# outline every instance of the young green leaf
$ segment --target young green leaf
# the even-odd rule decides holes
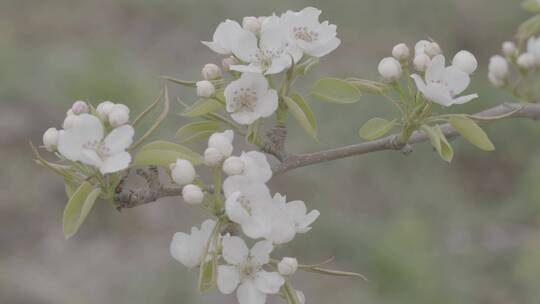
[[[301,127],[305,130],[307,134],[313,138],[317,138],[317,123],[314,115],[308,103],[303,99],[301,95],[295,94],[289,97],[285,97],[284,100],[289,110]]]
[[[423,133],[428,137],[432,145],[438,153],[442,159],[448,162],[451,162],[453,155],[453,150],[439,126],[432,127],[427,125],[422,125],[420,128]]]
[[[391,87],[386,84],[369,80],[354,78],[348,78],[347,81],[352,84],[356,86],[361,92],[372,94],[382,94],[390,89],[390,88]]]
[[[158,140],[145,145],[137,155],[134,160],[134,165],[156,165],[168,168],[170,164],[176,162],[176,159],[187,159],[195,165],[200,165],[203,161],[202,156],[186,147],[170,142]]]
[[[166,118],[169,112],[170,107],[170,103],[167,86],[166,88],[165,86],[163,90],[164,98],[164,103],[162,112],[161,112],[152,125],[136,142],[132,144],[129,150],[133,150],[145,142],[145,140],[151,136],[158,128]]]
[[[182,85],[188,87],[196,87],[196,85],[197,81],[188,81],[182,80],[167,76],[160,76],[160,78],[167,80],[176,84]]]
[[[183,112],[181,114],[182,116],[191,117],[195,117],[199,116],[216,111],[220,109],[224,106],[219,100],[212,98],[204,98],[198,100]]]
[[[176,133],[176,139],[182,143],[186,143],[204,139],[209,137],[213,133],[217,132],[221,130],[221,125],[219,122],[207,120],[199,121],[187,124],[181,127]]]
[[[522,3],[522,7],[527,11],[535,13],[539,13],[540,11],[540,4],[538,1],[534,0],[527,0]]]
[[[457,130],[461,135],[471,143],[481,149],[485,151],[493,151],[495,148],[493,144],[485,132],[472,120],[468,118],[464,117],[450,117],[449,122],[453,128]]]
[[[355,277],[360,278],[366,281],[368,281],[366,277],[364,275],[357,273],[352,272],[340,271],[322,268],[320,267],[304,267],[299,269],[308,272],[316,273],[325,275],[343,277]]]
[[[353,103],[359,101],[361,96],[360,90],[354,85],[344,80],[332,78],[327,78],[319,80],[315,83],[311,90],[311,95],[316,98],[321,100],[334,103],[347,104]]]
[[[372,118],[365,123],[359,130],[359,136],[366,140],[374,140],[383,136],[389,132],[396,124],[396,120],[389,121],[385,119],[381,118]]]
[[[536,15],[536,16],[529,19],[523,23],[522,23],[518,29],[517,38],[522,41],[526,40],[530,37],[535,35],[540,32],[540,14]]]
[[[95,188],[88,182],[83,182],[73,194],[65,207],[63,217],[63,229],[66,239],[73,237],[83,223],[101,192],[100,188]]]

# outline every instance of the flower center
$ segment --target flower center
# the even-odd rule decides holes
[[[433,84],[439,87],[439,88],[443,88],[447,90],[452,97],[456,95],[455,94],[454,90],[450,89],[448,83],[444,82],[441,80],[434,80],[436,81],[432,81],[432,85]]]
[[[241,280],[243,281],[247,279],[254,279],[255,275],[258,273],[261,268],[261,265],[254,261],[250,258],[248,258],[245,262],[240,265],[239,268],[241,276]]]
[[[242,195],[238,198],[238,202],[250,215],[251,213],[251,202],[243,195]]]
[[[234,112],[253,112],[255,107],[257,103],[257,93],[253,89],[249,88],[241,88],[235,91],[234,90],[233,104],[233,108]]]
[[[107,158],[111,155],[111,151],[109,147],[108,147],[96,140],[92,141],[90,141],[83,144],[83,148],[91,150],[94,150],[102,160],[106,159]]]
[[[319,39],[319,34],[309,29],[305,26],[299,26],[293,28],[294,37],[299,40],[302,40],[310,43],[315,41]]]

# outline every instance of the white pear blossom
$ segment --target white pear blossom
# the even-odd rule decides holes
[[[237,40],[240,34],[244,31],[237,21],[227,20],[219,24],[213,36],[213,41],[210,42],[204,41],[202,43],[207,46],[216,53],[224,55],[231,55],[233,47],[237,42]]]
[[[402,61],[400,60],[405,60],[409,58],[410,54],[410,51],[408,47],[405,43],[401,43],[393,47],[392,52],[392,56],[396,59]]]
[[[260,31],[263,24],[268,17],[262,16],[263,17],[245,16],[242,21],[242,25],[243,29],[254,33],[258,33]]]
[[[502,44],[502,51],[505,56],[510,57],[516,55],[518,51],[517,47],[515,43],[511,41],[507,41]]]
[[[250,31],[245,31],[241,32],[233,48],[233,54],[248,65],[234,65],[229,68],[242,72],[263,73],[267,75],[279,73],[289,68],[293,62],[298,62],[302,56],[301,50],[290,46],[279,22],[279,18],[274,16],[268,18],[269,20],[261,30],[259,40],[256,34]]]
[[[468,86],[470,82],[470,78],[468,74],[453,66],[445,67],[445,58],[441,54],[433,58],[426,71],[425,82],[419,75],[415,74],[410,76],[415,80],[418,90],[423,94],[426,99],[444,106],[450,106],[454,104],[462,104],[470,101],[478,97],[478,94],[473,94],[459,97],[455,97],[463,92]]]
[[[222,66],[224,70],[228,72],[229,71],[231,70],[231,66],[236,65],[237,65],[240,63],[235,57],[231,56],[229,57],[227,57],[222,60]]]
[[[195,169],[193,165],[190,161],[182,159],[177,159],[177,161],[170,165],[171,175],[174,182],[179,185],[184,185],[192,183],[194,179],[196,174]]]
[[[224,93],[226,101],[226,110],[230,113],[232,118],[237,122],[245,125],[250,124],[262,117],[269,117],[277,110],[278,104],[278,95],[275,89],[270,89],[267,80],[263,75],[256,73],[243,73],[239,79],[231,82],[225,89]]]
[[[206,98],[212,97],[215,93],[215,86],[210,81],[206,80],[201,80],[203,81],[198,81],[196,84],[197,96],[201,97]]]
[[[222,168],[225,173],[230,176],[233,175],[239,175],[243,173],[245,166],[244,161],[239,157],[235,156],[231,156],[225,160],[223,164],[223,168]]]
[[[219,151],[222,157],[222,159],[227,157],[231,155],[233,151],[233,147],[232,143],[234,138],[234,132],[231,130],[226,130],[223,132],[218,132],[211,135],[208,141],[208,148],[213,148]]]
[[[226,235],[223,238],[222,244],[223,248],[223,257],[228,265],[219,265],[217,282],[218,288],[223,294],[229,294],[237,290],[236,293],[239,304],[264,304],[268,294],[274,294],[278,293],[281,287],[285,282],[284,278],[277,272],[267,272],[262,267],[270,261],[270,254],[273,249],[271,242],[265,241],[261,241],[257,243],[249,250],[245,243],[240,237]]]
[[[117,172],[127,168],[131,160],[131,156],[126,150],[131,144],[133,140],[134,130],[130,125],[125,125],[112,130],[105,138],[104,135],[104,129],[100,120],[96,117],[89,114],[82,114],[77,117],[76,124],[60,134],[58,144],[58,150],[63,156],[72,161],[80,161],[85,164],[93,166],[98,168],[102,174]]]
[[[202,190],[199,186],[191,184],[187,184],[189,185],[185,185],[182,189],[182,196],[185,202],[192,205],[197,205],[202,203],[204,198],[204,194]]]
[[[242,152],[241,157],[232,157],[226,160],[223,167],[224,171],[229,175],[242,175],[248,177],[249,179],[256,180],[260,181],[264,183],[270,180],[272,176],[272,171],[269,163],[267,159],[265,154],[258,151],[250,151],[248,152]]]
[[[124,125],[128,123],[129,119],[130,110],[129,109],[126,105],[122,104],[114,104],[107,115],[109,123],[114,127],[118,127]]]
[[[202,256],[209,239],[216,224],[216,222],[212,220],[207,220],[202,223],[201,229],[192,226],[191,234],[180,232],[175,233],[170,245],[170,252],[173,257],[185,266],[192,269],[200,265]],[[213,247],[208,251],[213,252]]]
[[[540,65],[540,37],[532,37],[528,40],[527,47],[527,52],[533,55],[535,60],[535,64],[538,65]]]
[[[415,56],[419,55],[424,54],[432,58],[443,53],[438,43],[430,41],[425,40],[421,40],[416,43],[415,48]]]
[[[535,59],[533,54],[529,53],[522,53],[517,59],[517,65],[523,69],[529,69],[535,66]]]
[[[288,11],[281,15],[280,21],[291,46],[298,48],[305,54],[315,57],[322,57],[328,54],[334,50],[340,45],[341,41],[336,37],[337,33],[337,29],[336,25],[331,24],[327,21],[320,23],[319,18],[321,10],[311,7],[307,7],[299,12]]]
[[[223,156],[220,152],[220,151],[215,148],[207,148],[204,152],[204,161],[206,165],[211,166],[215,166],[219,164],[222,160]]]
[[[62,126],[64,130],[66,130],[70,129],[76,125],[79,117],[78,115],[73,114],[73,112],[70,112],[66,117],[63,122],[63,124]]]
[[[58,141],[60,133],[56,128],[48,128],[43,135],[43,144],[47,151],[52,152],[53,152],[57,150]]]
[[[107,118],[107,117],[109,113],[112,109],[114,105],[114,103],[110,101],[105,101],[97,105],[96,111],[101,118]]]
[[[378,71],[384,80],[389,82],[394,81],[400,78],[402,74],[402,69],[401,65],[399,61],[392,57],[387,57],[383,59],[379,63],[378,67]]]
[[[509,72],[509,65],[507,60],[503,57],[499,55],[495,55],[490,58],[489,67],[488,65],[489,74],[492,76],[489,78],[497,79],[501,81],[501,82],[505,80],[508,76]]]
[[[201,72],[202,75],[205,80],[213,80],[222,78],[222,72],[220,68],[215,64],[211,63],[207,63],[203,68]]]
[[[85,113],[87,113],[91,110],[90,109],[87,103],[84,101],[78,100],[80,101],[77,101],[73,104],[71,109],[73,113],[73,114],[78,115]]]
[[[416,55],[413,61],[413,65],[416,71],[421,72],[419,73],[424,73],[429,65],[431,61],[431,59],[428,55],[424,54],[418,54],[420,55]]]
[[[452,65],[464,72],[470,75],[476,71],[478,64],[477,60],[474,55],[470,52],[465,50],[461,50],[455,55],[452,61]]]
[[[270,192],[267,186],[261,181],[250,179],[244,176],[231,176],[226,178],[223,184],[223,189],[226,200],[225,207],[226,212],[229,219],[237,223],[241,224],[247,220],[251,215],[252,210],[254,209],[255,205],[267,202],[271,199]]]
[[[280,205],[282,209],[284,209],[288,216],[293,220],[295,227],[297,233],[303,234],[309,232],[311,229],[311,224],[320,216],[320,212],[315,209],[308,213],[306,206],[304,202],[299,200],[293,201],[286,203],[286,197],[278,193],[276,193],[273,198],[276,203]]]
[[[278,270],[281,275],[288,276],[293,274],[297,271],[298,267],[298,262],[296,258],[288,257],[284,257],[278,264]]]

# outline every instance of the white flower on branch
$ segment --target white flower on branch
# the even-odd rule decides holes
[[[268,18],[258,35],[250,31],[241,31],[233,47],[233,54],[248,65],[234,65],[229,68],[242,72],[263,73],[268,75],[280,73],[291,66],[293,62],[298,62],[302,56],[302,50],[290,46],[284,33],[278,17],[274,16]]]
[[[400,60],[405,60],[409,58],[410,54],[410,51],[408,47],[405,43],[401,43],[393,47],[392,52],[392,56],[396,59],[402,61]]]
[[[100,118],[105,119],[114,106],[114,103],[110,101],[105,101],[101,103],[96,107],[96,111],[100,117]]]
[[[267,159],[265,154],[258,151],[252,151],[248,152],[242,152],[241,157],[230,157],[224,162],[223,169],[228,175],[242,175],[248,177],[249,179],[256,180],[260,181],[264,183],[270,180],[272,176],[272,171],[269,163]]]
[[[233,147],[232,143],[234,138],[234,132],[231,130],[226,130],[223,132],[218,132],[211,135],[208,141],[208,148],[212,148],[217,150],[221,155],[222,159],[227,157],[231,155],[233,151]]]
[[[197,96],[205,98],[208,98],[214,96],[215,92],[215,86],[209,81],[207,80],[197,81],[196,86],[197,92]]]
[[[431,61],[431,59],[428,55],[424,54],[418,54],[420,55],[416,55],[413,61],[413,65],[416,71],[422,73],[424,73],[429,65]]]
[[[311,230],[311,224],[320,216],[320,212],[316,209],[311,211],[307,214],[307,209],[305,203],[299,200],[293,201],[286,203],[286,197],[278,193],[274,194],[274,201],[279,204],[280,204],[287,214],[293,221],[295,225],[296,232],[301,234],[306,233]]]
[[[540,65],[540,37],[532,37],[528,40],[527,47],[527,52],[533,55],[535,62],[536,65]]]
[[[180,232],[175,233],[170,245],[170,255],[185,266],[191,269],[200,266],[202,255],[214,228],[216,224],[216,222],[212,220],[207,220],[202,223],[201,229],[192,226],[191,234]],[[209,252],[213,252],[214,248],[210,246]]]
[[[126,169],[131,161],[131,156],[126,150],[132,143],[134,133],[134,129],[129,125],[125,125],[114,129],[104,138],[104,130],[102,124],[98,118],[89,114],[82,114],[77,117],[76,124],[69,129],[60,134],[58,144],[58,149],[61,155],[72,161],[79,161],[85,164],[99,168],[100,172],[104,174],[116,172]]]
[[[288,257],[284,257],[278,264],[278,270],[280,274],[284,276],[288,276],[293,274],[297,271],[298,267],[298,262],[296,258]]]
[[[43,144],[45,147],[47,151],[52,152],[56,151],[58,143],[58,141],[60,133],[56,128],[48,128],[43,135]]]
[[[243,73],[239,79],[231,82],[225,89],[224,93],[226,101],[226,110],[230,113],[232,118],[237,122],[245,125],[250,124],[262,117],[269,117],[277,110],[278,104],[278,94],[274,89],[270,89],[266,79],[263,75],[256,73]]]
[[[122,104],[114,104],[107,115],[109,123],[114,127],[118,127],[124,125],[128,123],[129,119],[130,110],[129,109],[126,105]]]
[[[530,53],[522,53],[517,59],[517,61],[516,61],[519,67],[526,70],[532,68],[536,65],[534,55]]]
[[[210,42],[206,41],[201,42],[207,46],[216,53],[224,55],[231,55],[233,47],[236,42],[238,36],[244,31],[237,21],[227,20],[219,24],[213,36],[213,41]]]
[[[457,68],[466,73],[470,75],[471,74],[475,72],[478,66],[478,64],[477,60],[474,55],[470,52],[465,50],[461,50],[455,55],[452,61],[452,65]]]
[[[447,107],[456,104],[464,104],[478,97],[478,94],[473,94],[459,97],[455,97],[463,92],[468,86],[470,82],[470,78],[468,74],[453,66],[445,67],[445,58],[441,54],[433,58],[426,70],[425,82],[420,75],[414,74],[410,76],[415,80],[415,82],[418,89],[423,94],[426,99]]]
[[[507,41],[502,44],[502,51],[504,55],[508,57],[514,56],[519,52],[515,43],[511,41]]]
[[[79,100],[80,101],[77,101],[73,104],[71,109],[73,113],[73,114],[78,115],[85,113],[87,113],[91,110],[90,109],[87,103],[83,101]]]
[[[232,176],[224,180],[223,189],[226,200],[225,207],[226,212],[229,219],[237,223],[241,224],[248,220],[251,216],[256,204],[261,204],[270,200],[271,198],[269,189],[263,182],[250,179],[244,176]]]
[[[197,205],[202,203],[204,198],[204,194],[202,190],[199,186],[191,184],[190,184],[183,186],[182,192],[182,196],[185,202],[192,205]]]
[[[261,241],[257,243],[249,250],[244,241],[240,237],[226,235],[223,238],[222,244],[223,248],[223,258],[229,265],[219,265],[217,282],[218,288],[223,294],[229,294],[237,290],[236,295],[240,304],[264,304],[268,294],[274,294],[278,293],[281,287],[285,282],[284,278],[277,272],[267,272],[262,267],[270,261],[270,254],[273,249],[272,243],[267,241]]]
[[[196,174],[195,169],[191,162],[187,160],[182,159],[178,159],[176,162],[170,165],[171,175],[174,182],[179,185],[184,185],[192,183],[194,179]]]
[[[210,63],[204,66],[201,72],[202,75],[205,80],[213,80],[222,78],[222,71],[216,64]]]
[[[242,25],[243,29],[254,33],[258,33],[261,29],[262,25],[268,17],[264,17],[245,16],[242,21]]]
[[[205,164],[212,167],[217,165],[222,161],[223,157],[223,156],[220,152],[220,151],[215,148],[207,148],[204,152],[204,160]]]
[[[490,58],[488,69],[488,77],[490,81],[494,86],[499,87],[503,85],[509,74],[509,65],[507,60],[503,57],[499,55],[495,55]]]
[[[224,161],[223,166],[223,170],[226,174],[230,176],[235,175],[239,175],[243,173],[245,166],[244,161],[239,157],[235,156],[231,156]]]
[[[390,82],[394,81],[400,78],[402,74],[402,69],[401,65],[399,61],[392,57],[387,57],[383,59],[379,63],[378,67],[378,71],[381,76],[385,81]]]
[[[281,16],[280,21],[291,46],[298,48],[304,53],[310,56],[317,57],[322,57],[328,54],[337,48],[341,42],[337,37],[337,27],[333,24],[329,24],[328,20],[320,23],[319,18],[321,11],[312,7],[307,7],[298,12],[288,11]]]
[[[432,58],[443,53],[438,43],[430,41],[425,40],[421,40],[416,43],[415,48],[415,56],[420,56],[418,55],[424,54]]]

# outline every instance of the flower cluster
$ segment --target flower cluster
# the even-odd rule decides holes
[[[336,36],[336,26],[327,22],[319,22],[320,9],[308,7],[298,12],[288,11],[280,16],[273,15],[268,17],[245,17],[241,26],[237,21],[227,20],[219,24],[213,36],[213,41],[202,42],[216,53],[226,56],[223,60],[224,69],[234,74],[241,72],[241,76],[227,85],[224,92],[227,111],[236,122],[243,125],[250,125],[258,119],[271,116],[278,108],[278,92],[269,86],[267,76],[279,74],[304,61],[314,58],[319,58],[331,52],[339,46],[340,41]],[[223,75],[216,65],[210,64],[204,67],[202,74],[205,79],[196,83],[198,96],[207,98],[213,96],[216,92],[216,88],[212,80],[220,79]]]
[[[67,115],[63,123],[63,131],[55,128],[50,128],[43,134],[43,143],[46,149],[51,152],[58,152],[61,157],[68,161],[81,163],[97,169],[102,174],[114,173],[126,169],[131,161],[131,156],[126,150],[132,144],[134,133],[133,127],[127,124],[129,120],[129,108],[122,104],[114,104],[109,101],[102,102],[95,109],[83,101],[76,101],[71,108],[67,111]]]
[[[319,216],[317,209],[308,213],[304,202],[300,201],[287,202],[286,197],[278,193],[272,197],[266,183],[272,178],[272,171],[265,154],[257,151],[242,152],[239,156],[232,155],[233,151],[232,145],[234,134],[232,130],[215,133],[208,139],[208,147],[204,153],[204,160],[218,178],[214,190],[223,189],[224,206],[220,205],[222,193],[214,193],[213,197],[215,201],[213,206],[208,206],[218,218],[218,222],[211,220],[204,221],[200,230],[196,227],[192,228],[191,234],[175,233],[170,247],[172,256],[188,268],[202,267],[214,257],[221,256],[225,263],[217,268],[217,287],[225,295],[237,290],[237,297],[240,304],[265,303],[266,295],[279,293],[285,281],[284,276],[292,275],[299,266],[295,258],[285,257],[278,263],[271,263],[270,255],[274,247],[291,241],[297,233],[305,233],[311,230],[310,226]],[[180,159],[171,166],[171,176],[176,183],[183,186],[183,196],[185,201],[192,204],[199,204],[203,202],[202,190],[197,186],[191,184],[196,177],[194,167],[189,161]],[[244,239],[236,235],[222,234],[214,228],[219,224],[227,223],[240,226],[245,237],[258,242],[249,250]],[[227,175],[223,182],[220,181],[221,171]],[[297,292],[298,299],[303,299],[303,294]]]
[[[528,38],[526,43],[519,47],[512,41],[507,41],[502,44],[502,55],[495,55],[491,57],[489,64],[488,78],[492,85],[499,88],[503,88],[511,92],[514,96],[527,101],[535,101],[538,96],[538,87],[530,84],[535,78],[540,70],[540,37],[533,37]]]

